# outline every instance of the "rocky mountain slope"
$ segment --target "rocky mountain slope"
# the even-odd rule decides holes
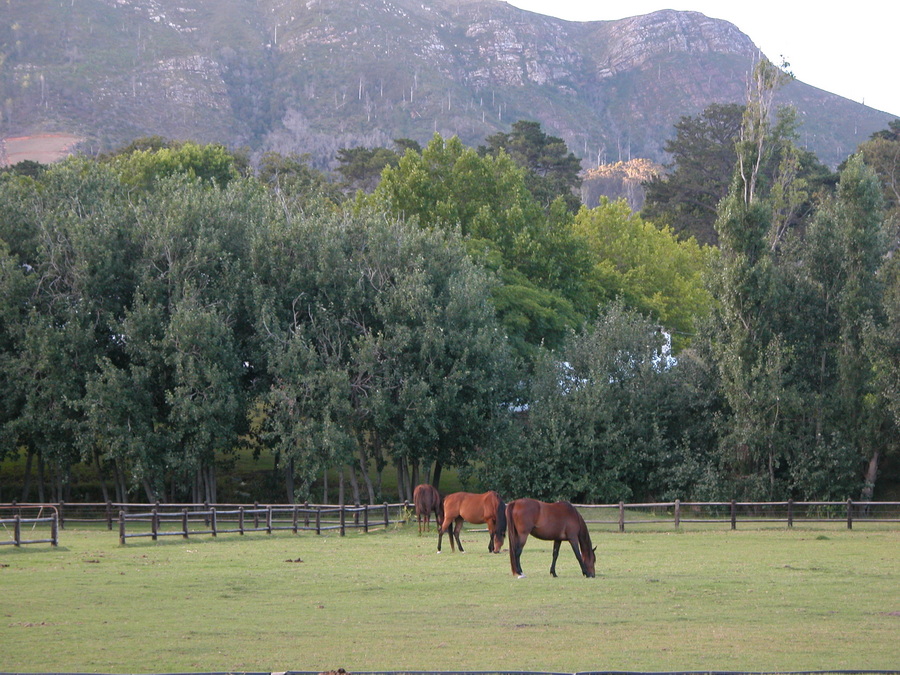
[[[476,145],[519,119],[538,120],[548,133],[562,137],[587,167],[638,157],[664,162],[663,146],[679,116],[698,113],[711,102],[744,101],[746,76],[760,53],[751,40],[732,24],[691,12],[664,11],[617,21],[567,22],[527,12],[495,0],[218,0],[18,0],[0,5],[0,135],[9,137],[42,132],[68,133],[86,138],[86,151],[110,150],[144,134],[222,143],[258,151],[309,152],[325,167],[340,147],[385,145],[402,136],[425,142],[436,132]],[[873,132],[886,127],[892,116],[795,81],[782,91],[782,99],[797,106],[802,120],[801,141],[827,163],[835,165]]]

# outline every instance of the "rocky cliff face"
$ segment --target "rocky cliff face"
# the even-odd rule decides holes
[[[475,145],[519,119],[536,120],[584,158],[586,167],[640,156],[663,161],[662,148],[679,116],[698,113],[711,102],[743,101],[745,78],[759,54],[751,39],[731,24],[691,12],[664,11],[612,22],[566,22],[523,11],[497,0],[370,0],[363,4],[332,0],[99,0],[92,3],[33,0],[0,8],[0,85],[4,106],[0,134],[8,136],[39,131],[67,131],[87,138],[94,149],[108,149],[151,134],[290,152],[312,152],[326,165],[340,147],[388,142],[403,136],[426,142],[435,131]],[[783,97],[796,102],[809,132],[804,135],[823,161],[835,164],[873,131],[886,127],[888,116],[795,82]]]

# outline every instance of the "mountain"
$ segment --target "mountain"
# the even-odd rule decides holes
[[[0,4],[0,136],[13,137],[47,133],[67,134],[86,139],[81,148],[89,152],[108,151],[147,134],[262,150],[309,153],[324,167],[341,147],[388,145],[397,137],[426,142],[436,131],[474,146],[520,119],[538,120],[547,133],[562,137],[587,167],[638,157],[665,162],[663,146],[680,116],[698,113],[712,102],[743,102],[747,75],[760,54],[753,41],[732,24],[697,13],[667,10],[616,21],[569,22],[524,11],[496,0],[128,0],[12,0]],[[875,131],[885,128],[894,117],[794,80],[781,93],[782,102],[796,105],[802,121],[801,142],[834,167]]]

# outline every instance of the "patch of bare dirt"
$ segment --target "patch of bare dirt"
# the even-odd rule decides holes
[[[5,138],[0,143],[5,147],[0,147],[0,166],[9,166],[27,160],[48,164],[61,160],[71,154],[76,146],[85,139],[73,135],[61,134],[43,134]]]

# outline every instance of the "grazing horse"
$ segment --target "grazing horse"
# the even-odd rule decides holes
[[[449,531],[451,547],[454,551],[454,541],[460,552],[464,552],[459,536],[464,521],[474,524],[487,524],[490,537],[488,548],[489,552],[500,553],[506,536],[506,504],[494,490],[481,494],[462,492],[453,493],[445,497],[443,505],[444,515],[439,534],[437,549],[440,553],[443,534]]]
[[[550,572],[553,577],[557,576],[555,568],[560,547],[562,541],[569,541],[585,577],[595,577],[595,551],[584,519],[571,503],[563,501],[552,503],[546,503],[533,499],[525,498],[512,501],[507,506],[507,518],[509,533],[509,548],[512,573],[520,578],[525,577],[521,567],[520,558],[525,542],[530,534],[539,539],[554,542],[552,562]]]
[[[429,484],[420,484],[414,489],[413,498],[419,529],[419,535],[430,529],[431,512],[435,513],[435,521],[436,527],[440,527],[443,519],[442,497],[436,488]]]

